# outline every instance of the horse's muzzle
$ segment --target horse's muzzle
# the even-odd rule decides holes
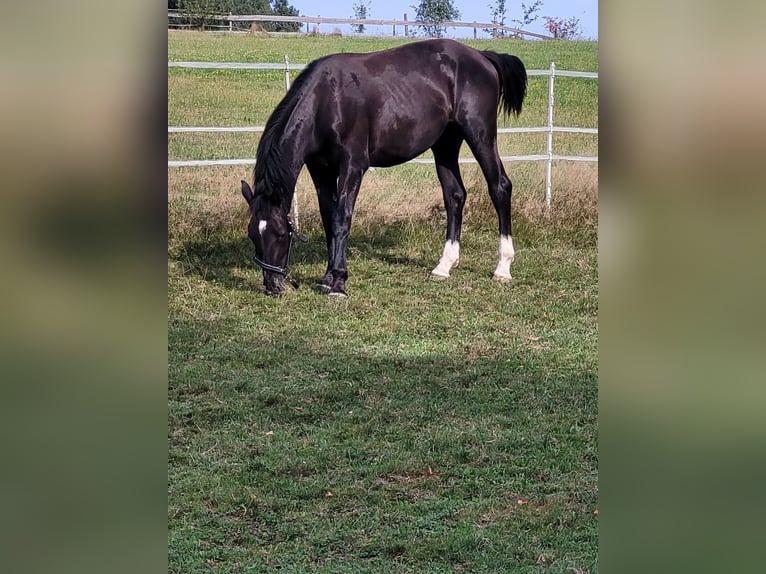
[[[282,275],[274,273],[264,272],[264,281],[263,279],[264,290],[267,295],[274,297],[280,297],[285,291],[285,277]]]

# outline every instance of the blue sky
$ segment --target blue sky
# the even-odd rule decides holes
[[[560,17],[566,19],[573,17],[579,18],[584,38],[598,39],[598,0],[543,0],[542,6],[536,13],[540,18],[525,29],[535,32],[548,34],[543,27],[544,22],[542,16]],[[352,18],[355,0],[288,0],[289,4],[299,10],[301,15],[312,16]],[[402,19],[404,13],[408,13],[408,19],[413,20],[415,12],[411,5],[418,5],[419,0],[371,0],[367,18],[390,19]],[[461,15],[460,21],[491,22],[491,5],[495,5],[494,0],[453,0]],[[511,19],[522,19],[521,0],[506,0],[506,25],[513,26]],[[390,35],[391,27],[374,26],[367,29],[367,34]],[[448,31],[449,36],[472,36],[472,29],[454,28]],[[534,3],[534,0],[524,0],[524,4],[528,6]],[[328,24],[326,32],[331,31]],[[404,32],[397,30],[399,34]]]

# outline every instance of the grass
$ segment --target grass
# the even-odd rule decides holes
[[[168,31],[168,59],[172,61],[229,61],[252,62],[282,62],[286,53],[292,63],[307,63],[320,55],[338,52],[369,52],[388,48],[417,40],[400,37],[341,37],[314,35],[297,38],[267,37],[256,35],[245,36],[182,31]],[[551,60],[555,61],[558,69],[585,71],[598,71],[597,42],[547,41],[543,42],[512,39],[480,40],[465,39],[461,42],[480,49],[489,49],[517,54],[530,69],[547,69]]]
[[[302,230],[311,241],[296,246],[291,270],[302,286],[275,300],[260,294],[260,273],[253,268],[238,180],[249,177],[250,168],[192,168],[169,171],[168,325],[169,375],[168,555],[170,572],[523,572],[597,572],[597,323],[598,295],[596,175],[594,166],[564,163],[555,171],[557,211],[543,215],[539,195],[542,164],[513,164],[516,256],[513,283],[502,285],[490,280],[497,252],[496,219],[479,174],[465,166],[469,192],[460,265],[446,283],[427,280],[441,253],[445,217],[435,174],[430,166],[405,166],[372,172],[366,177],[350,238],[348,300],[334,301],[308,289],[325,269],[324,243],[309,182],[304,173],[299,182]],[[262,105],[247,74],[202,74],[200,81],[176,82],[195,76],[169,69],[170,125],[264,123],[247,105]],[[308,59],[342,40],[317,37],[282,39],[170,33],[171,59],[280,61],[285,50]],[[169,153],[225,154],[238,141],[187,139],[183,151],[169,144]],[[343,39],[346,49],[376,49],[389,40]],[[567,48],[573,61],[596,48],[550,42],[548,50]],[[541,42],[515,42],[515,50],[542,51]],[[587,126],[597,119],[580,109]]]

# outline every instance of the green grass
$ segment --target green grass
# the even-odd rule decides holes
[[[510,285],[491,282],[497,250],[496,220],[479,175],[465,175],[470,193],[459,265],[447,282],[431,282],[427,276],[440,257],[444,234],[444,216],[434,170],[428,166],[405,166],[368,174],[349,243],[349,298],[338,302],[309,290],[325,268],[324,240],[305,173],[299,183],[302,230],[311,240],[295,247],[291,272],[302,286],[275,300],[260,293],[260,273],[253,267],[238,183],[250,168],[169,170],[168,334],[169,372],[168,556],[170,572],[522,572],[597,572],[597,426],[598,274],[595,221],[591,206],[572,207],[563,218],[515,215],[514,234],[517,254]],[[281,39],[170,33],[169,48],[173,59],[280,61],[279,50],[310,56],[340,39],[310,38]],[[215,126],[221,109],[233,115],[222,123],[263,123],[235,116],[253,98],[246,75],[202,75],[216,85],[205,94],[204,82],[175,83],[187,73],[169,72],[170,102],[192,102],[170,114],[196,114],[195,121]],[[539,164],[512,167],[516,190],[539,184]],[[211,145],[192,138],[187,150],[212,158],[234,142]],[[343,46],[376,49],[380,40],[347,39]],[[578,183],[569,181],[560,191],[576,206]],[[515,42],[514,49],[540,50],[536,42]],[[575,57],[586,48],[561,43]]]
[[[259,274],[249,266],[247,242],[222,236],[184,242],[170,263],[170,428],[169,553],[173,572],[203,571],[211,559],[220,571],[267,570],[268,565],[292,571],[444,572],[460,567],[468,571],[564,572],[573,567],[595,572],[596,550],[596,355],[597,269],[595,249],[550,237],[547,246],[529,246],[520,240],[514,282],[506,287],[490,281],[496,238],[488,228],[465,234],[463,262],[446,284],[427,281],[427,272],[438,258],[442,227],[406,222],[355,231],[351,239],[349,299],[338,303],[313,293],[305,285],[322,272],[322,241],[317,229],[310,230],[311,243],[296,250],[293,273],[305,286],[275,301],[258,293]]]
[[[369,52],[388,48],[418,40],[412,39],[385,37],[370,37],[366,38],[327,36],[306,36],[299,38],[269,37],[256,35],[245,36],[182,31],[168,31],[168,59],[172,61],[225,61],[248,62],[282,62],[286,53],[292,63],[307,63],[321,55],[339,52]],[[555,61],[558,69],[585,71],[598,71],[597,42],[540,41],[529,41],[512,39],[482,40],[465,39],[460,41],[479,49],[489,49],[518,55],[530,69],[547,69],[551,60]]]

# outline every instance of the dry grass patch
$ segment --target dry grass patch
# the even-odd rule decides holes
[[[217,231],[243,234],[247,224],[247,209],[240,193],[240,179],[252,180],[251,166],[223,167],[216,166],[171,169],[168,176],[168,206],[169,232],[172,247],[174,238]],[[513,200],[513,221],[544,222],[580,229],[595,229],[598,222],[598,170],[595,164],[559,161],[553,167],[552,209],[548,211],[545,204],[545,164],[541,162],[523,162],[511,164],[507,169],[514,183]],[[412,220],[442,222],[446,219],[441,190],[433,165],[419,164],[372,170],[365,176],[356,206],[354,224],[360,226],[373,222],[391,223]],[[464,165],[461,170],[468,193],[464,219],[467,226],[495,226],[496,216],[478,165]],[[300,225],[311,227],[320,227],[316,192],[305,168],[298,177],[297,192]]]
[[[169,248],[171,252],[183,238],[205,236],[217,233],[229,234],[236,229],[243,233],[246,228],[248,215],[247,206],[240,193],[239,182],[230,167],[189,167],[169,170],[168,183],[168,222]]]

